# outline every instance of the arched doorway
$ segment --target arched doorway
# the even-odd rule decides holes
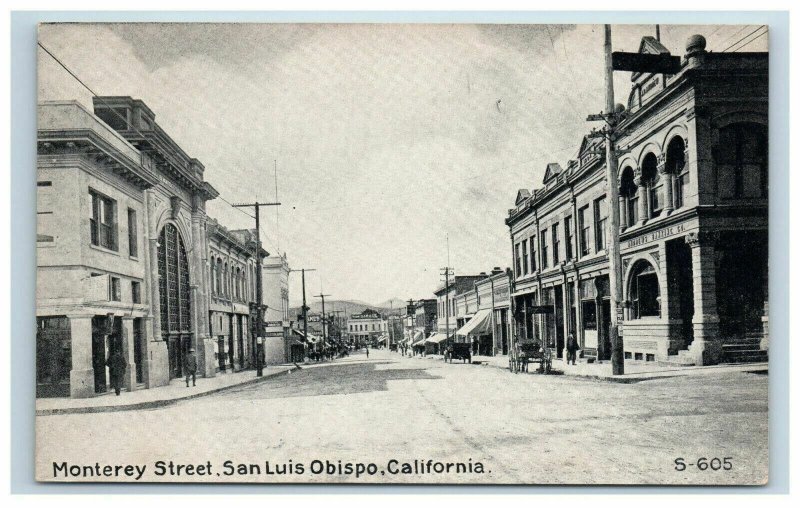
[[[159,236],[158,249],[158,264],[160,299],[161,334],[163,340],[167,342],[169,359],[169,376],[173,378],[182,376],[183,360],[192,342],[192,331],[190,321],[190,297],[188,260],[184,243],[178,230],[174,224],[168,223],[163,227]]]
[[[661,316],[661,302],[659,281],[658,276],[652,264],[644,260],[638,260],[630,272],[628,283],[628,298],[631,303],[630,314],[630,319],[634,320],[651,317],[657,318]]]

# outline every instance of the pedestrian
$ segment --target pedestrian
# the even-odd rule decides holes
[[[365,346],[366,357],[369,358],[369,347],[367,346]]]
[[[567,340],[567,364],[569,364],[571,359],[573,365],[575,365],[577,353],[579,346],[577,341],[573,333],[570,333]]]
[[[109,369],[111,385],[114,390],[116,395],[119,396],[122,386],[125,372],[127,368],[127,362],[120,348],[116,346],[112,346],[112,351],[110,353],[106,363]],[[112,345],[113,345],[115,341],[111,340]]]
[[[196,386],[196,380],[197,362],[195,352],[195,348],[189,348],[189,352],[184,359],[184,368],[186,384],[186,387],[189,387],[189,382],[190,376],[192,381],[192,386]]]

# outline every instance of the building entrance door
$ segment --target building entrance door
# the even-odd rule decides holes
[[[563,351],[565,346],[564,327],[563,298],[563,290],[562,286],[556,286],[554,289],[554,324],[555,328],[554,332],[555,336],[555,345],[557,358],[563,358]]]
[[[158,259],[160,312],[162,337],[167,343],[169,358],[169,378],[182,377],[183,361],[184,356],[192,342],[192,332],[190,306],[189,272],[188,259],[183,241],[177,228],[174,224],[168,223],[162,228],[159,238],[157,255]]]
[[[682,343],[679,349],[687,349],[693,340],[693,328],[692,321],[694,313],[693,275],[691,253],[691,248],[685,241],[683,237],[679,239],[667,242],[667,271],[671,294],[678,294],[677,318],[682,322],[679,326]],[[671,309],[662,309],[662,313],[667,311]],[[671,320],[674,316],[667,315]],[[677,353],[673,351],[671,355]]]
[[[69,319],[65,316],[37,317],[37,359],[36,363],[37,381],[36,397],[69,397],[70,393],[71,349],[71,331]]]
[[[239,361],[239,365],[240,369],[244,369],[245,367],[244,338],[243,315],[237,315],[237,349]]]

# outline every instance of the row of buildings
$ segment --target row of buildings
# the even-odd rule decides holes
[[[422,300],[409,310],[410,343],[433,350],[442,341],[473,337],[484,354],[507,354],[510,340],[541,343],[563,358],[567,336],[576,336],[583,356],[602,360],[611,359],[609,331],[612,311],[609,286],[608,234],[618,235],[621,248],[622,301],[619,313],[625,360],[690,365],[766,359],[768,347],[768,53],[715,53],[707,51],[702,35],[689,38],[679,72],[674,75],[635,73],[622,122],[617,127],[619,203],[609,203],[603,138],[584,136],[575,160],[548,163],[540,186],[520,189],[505,221],[509,233],[512,270],[490,276],[455,276],[450,285],[435,290],[436,300]],[[642,54],[668,54],[668,50],[654,37],[643,37],[639,50]],[[609,232],[609,212],[618,205],[621,219],[619,229]],[[487,290],[487,280],[496,282],[494,290]],[[491,313],[490,328],[486,328],[487,311]],[[495,297],[489,308],[488,295]]]
[[[208,376],[250,368],[255,364],[257,303],[256,272],[262,270],[265,320],[264,357],[268,363],[285,363],[296,340],[289,334],[288,267],[286,255],[271,255],[262,248],[258,253],[253,230],[229,230],[206,214],[206,203],[219,194],[204,178],[204,164],[188,155],[155,121],[155,114],[141,101],[126,97],[95,97],[92,112],[76,101],[40,103],[38,110],[37,211],[37,396],[88,397],[110,389],[106,361],[113,350],[122,350],[128,365],[124,383],[128,390],[158,387],[183,374],[185,356],[196,355],[199,375]]]

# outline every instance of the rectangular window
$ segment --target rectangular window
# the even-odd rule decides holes
[[[548,255],[547,234],[547,230],[540,231],[540,250],[542,269],[548,268]]]
[[[551,227],[552,235],[552,240],[553,262],[554,266],[558,264],[560,260],[560,256],[559,252],[560,248],[560,244],[558,232],[558,228],[559,224],[557,223]]]
[[[117,277],[110,277],[110,289],[109,287],[110,295],[110,301],[121,301],[121,280]]]
[[[606,235],[607,213],[606,202],[605,197],[597,199],[594,203],[595,235],[595,252],[603,251],[606,247]]]
[[[522,244],[522,256],[523,274],[526,275],[528,274],[529,265],[528,262],[528,241],[523,239]]]
[[[628,227],[632,227],[636,225],[639,219],[639,198],[638,194],[634,194],[627,198],[628,214]]]
[[[537,260],[536,241],[535,236],[531,236],[529,241],[530,247],[531,252],[530,257],[531,273],[535,273],[537,269]]]
[[[520,244],[516,244],[515,247],[515,254],[516,272],[516,276],[519,277],[522,275],[521,256],[520,251]]]
[[[578,218],[579,220],[580,237],[579,238],[580,244],[579,248],[582,256],[589,255],[589,227],[588,210],[588,206],[585,206],[580,209]]]
[[[572,221],[572,216],[566,217],[564,222],[565,242],[565,260],[569,261],[572,260],[574,255],[573,250],[573,241],[571,225]]]
[[[92,201],[92,207],[90,219],[90,227],[91,243],[114,251],[118,250],[117,239],[116,204],[115,201],[90,189],[90,194]]]
[[[132,302],[137,304],[141,303],[141,286],[140,282],[136,281],[131,281],[131,286]]]
[[[136,217],[136,211],[128,207],[128,232],[129,254],[132,257],[138,257],[138,233]]]
[[[655,217],[659,216],[663,207],[663,199],[662,197],[663,185],[662,181],[664,176],[660,177],[658,182],[649,189],[650,191],[649,195],[650,199],[651,217]]]

